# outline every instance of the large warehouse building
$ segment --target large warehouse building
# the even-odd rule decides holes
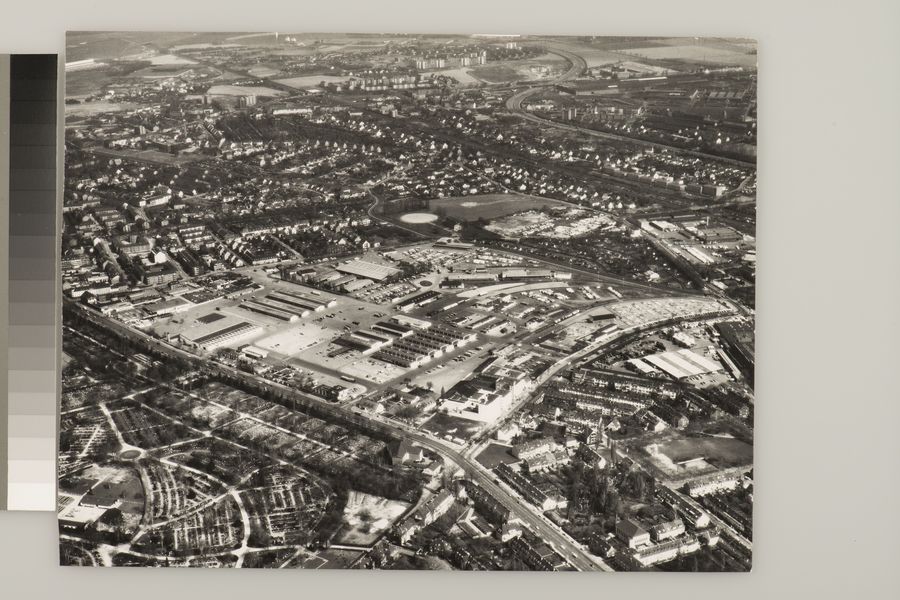
[[[392,275],[400,273],[400,270],[390,266],[378,264],[362,260],[354,260],[334,267],[338,272],[357,276],[370,279],[376,281],[381,281]]]
[[[681,379],[695,375],[721,371],[723,367],[718,363],[714,362],[690,350],[683,349],[676,351],[660,353],[643,357],[642,362],[650,364],[676,379]]]
[[[234,317],[226,317],[210,323],[193,327],[183,332],[179,336],[182,342],[190,346],[209,351],[234,343],[240,340],[262,332],[262,327],[256,324],[241,320]]]

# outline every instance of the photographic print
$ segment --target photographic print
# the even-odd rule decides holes
[[[756,42],[747,39],[636,37],[303,33],[69,32],[65,43],[65,183],[62,221],[63,359],[58,474],[60,563],[83,566],[581,571],[749,571],[752,557],[757,81]]]

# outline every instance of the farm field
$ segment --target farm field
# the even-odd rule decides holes
[[[66,118],[76,118],[89,117],[100,114],[112,112],[132,110],[138,108],[137,104],[122,102],[112,102],[100,100],[99,101],[83,102],[79,104],[67,104],[65,110]]]
[[[285,92],[261,86],[245,86],[223,85],[212,86],[207,92],[210,95],[235,96],[253,95],[262,96],[280,96],[285,94]]]
[[[276,82],[291,87],[299,89],[317,87],[321,82],[338,84],[346,82],[348,78],[340,76],[318,75],[310,75],[276,80]]]
[[[475,67],[468,72],[471,76],[488,83],[503,83],[524,80],[538,80],[562,73],[568,65],[565,61],[552,54],[545,54],[532,59],[502,62]]]
[[[492,65],[480,67],[469,72],[477,79],[489,83],[503,83],[516,81],[520,78],[520,74],[518,70],[506,65]]]
[[[258,66],[254,66],[247,72],[254,77],[268,78],[276,75],[280,72],[275,69],[262,65]]]
[[[433,211],[444,210],[448,216],[467,221],[475,221],[479,219],[493,219],[524,211],[551,206],[568,206],[567,203],[557,200],[517,194],[487,194],[478,196],[440,198],[429,201],[429,209]]]
[[[573,50],[586,61],[587,67],[598,67],[616,63],[623,60],[622,54],[600,49],[578,47]]]
[[[702,63],[734,65],[752,68],[757,66],[757,55],[704,45],[677,45],[673,46],[663,46],[628,49],[627,54],[638,57],[658,60],[663,59],[692,61]]]

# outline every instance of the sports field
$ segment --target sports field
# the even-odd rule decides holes
[[[82,500],[85,504],[106,506],[110,506],[119,501],[118,508],[124,513],[139,516],[143,514],[145,500],[143,486],[137,473],[134,469],[103,465],[92,465],[78,476],[91,482],[91,487],[87,492]]]
[[[558,56],[550,53],[530,59],[512,60],[492,63],[475,67],[469,71],[469,74],[480,80],[490,83],[503,83],[524,80],[538,80],[547,78],[561,73],[566,69],[567,63]]]
[[[747,465],[752,462],[752,447],[743,441],[734,438],[722,437],[710,437],[705,436],[677,439],[659,444],[659,451],[667,456],[675,463],[701,458],[707,462],[719,468],[726,468]]]
[[[453,197],[430,200],[429,209],[433,211],[444,210],[448,216],[465,221],[475,221],[479,219],[492,219],[524,211],[550,206],[568,206],[567,202],[527,195],[513,194],[487,194],[476,196]]]
[[[467,68],[454,68],[452,69],[445,69],[430,71],[423,71],[421,75],[439,75],[452,78],[459,82],[462,85],[470,85],[479,83],[480,80],[472,76],[469,72]]]

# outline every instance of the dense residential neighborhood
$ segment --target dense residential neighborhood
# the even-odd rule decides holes
[[[61,562],[68,565],[580,571],[749,571],[752,559],[756,236],[756,46],[742,39],[412,35],[149,33],[70,33],[66,73],[66,161],[62,235],[63,369],[58,508]]]

